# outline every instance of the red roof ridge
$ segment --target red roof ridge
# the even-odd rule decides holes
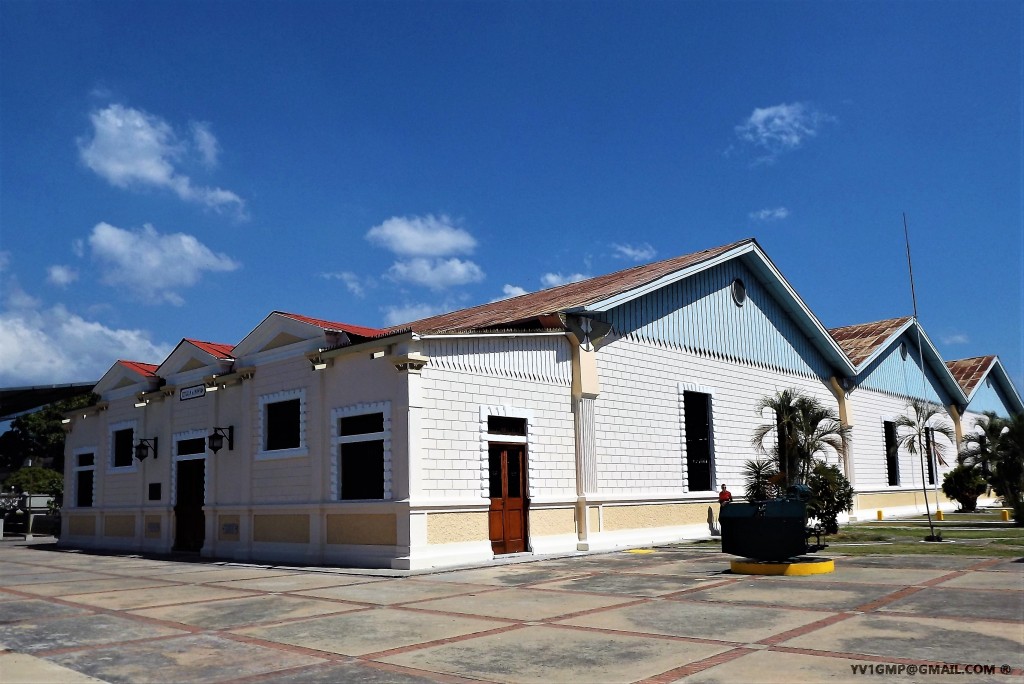
[[[119,359],[117,363],[141,375],[148,376],[155,376],[155,372],[159,366],[155,364],[151,364],[142,362]]]
[[[385,332],[385,330],[372,328],[345,323],[326,320],[288,312],[280,311],[274,311],[274,313],[291,318],[295,320],[319,327],[326,330],[339,331],[353,334],[364,337],[375,337]]]
[[[223,358],[233,358],[232,353],[235,345],[205,341],[189,338],[185,338],[186,341],[214,355]]]

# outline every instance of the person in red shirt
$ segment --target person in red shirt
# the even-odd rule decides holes
[[[732,495],[727,489],[725,484],[721,484],[721,490],[718,497],[720,505],[729,504],[732,500]]]

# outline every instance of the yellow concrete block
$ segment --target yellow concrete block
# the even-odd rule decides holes
[[[938,521],[942,521],[944,520],[944,516],[943,511],[939,510],[935,513]]]
[[[1010,519],[1010,512],[1007,510],[1002,510],[1001,513],[1001,517],[1002,521],[1009,521]]]
[[[879,509],[876,513],[877,519],[879,521],[883,520],[883,511]]]
[[[737,560],[731,561],[731,571],[735,574],[803,576],[833,573],[835,568],[833,559],[822,558],[822,559],[791,561],[771,561]]]

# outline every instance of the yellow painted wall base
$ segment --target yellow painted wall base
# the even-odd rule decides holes
[[[833,559],[821,558],[796,561],[769,561],[737,560],[731,561],[731,571],[737,574],[760,575],[775,575],[802,576],[833,573],[835,568]]]

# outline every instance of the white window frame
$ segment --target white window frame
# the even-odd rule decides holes
[[[306,435],[307,406],[305,393],[305,389],[294,389],[259,396],[259,449],[255,455],[255,460],[269,460],[307,456],[309,452]],[[267,429],[266,418],[268,405],[287,401],[299,398],[299,446],[286,449],[266,450],[267,436]]]
[[[689,382],[679,382],[677,386],[679,419],[680,451],[683,479],[684,477],[683,491],[688,494],[707,496],[715,491],[718,486],[718,467],[716,449],[716,428],[714,418],[716,388]],[[709,396],[709,413],[708,417],[709,433],[710,484],[711,488],[707,490],[691,490],[689,485],[688,466],[688,456],[686,451],[685,406],[685,392],[690,392],[704,394]]]
[[[134,473],[138,471],[138,462],[135,458],[134,449],[135,445],[138,441],[138,420],[128,420],[113,423],[108,426],[108,451],[106,472],[112,474],[123,474]],[[114,433],[126,429],[132,429],[133,433],[133,442],[130,465],[126,466],[114,466],[115,450],[115,446]]]
[[[172,506],[177,505],[177,463],[181,461],[200,460],[207,460],[207,455],[205,450],[199,453],[182,455],[177,454],[177,446],[179,441],[200,438],[206,439],[207,430],[198,429],[180,432],[172,435],[172,449],[170,483],[169,501]],[[203,501],[204,507],[208,502],[208,468],[204,467],[204,494]]]
[[[79,484],[78,473],[85,471],[93,471],[93,476],[91,498],[92,503],[88,508],[96,508],[96,481],[97,477],[96,473],[97,469],[96,465],[98,449],[94,447],[84,447],[73,450],[73,458],[72,500],[75,508],[79,508],[78,504]],[[79,457],[85,454],[93,454],[93,465],[89,466],[83,466],[79,465]]]
[[[387,400],[382,402],[362,403],[333,409],[331,415],[331,453],[330,470],[331,500],[345,503],[356,502],[392,501],[392,445],[391,402]],[[341,446],[348,443],[383,440],[383,450],[384,486],[383,499],[341,499]],[[378,413],[383,414],[383,432],[344,436],[340,436],[340,420],[344,418]]]

